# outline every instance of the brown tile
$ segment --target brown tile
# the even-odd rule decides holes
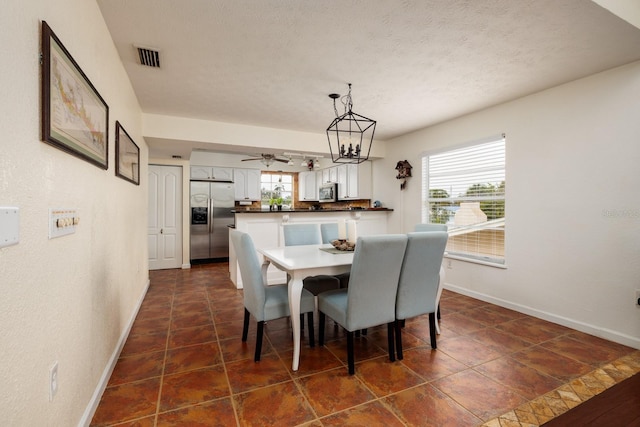
[[[405,335],[412,336],[423,342],[418,345],[423,345],[426,343],[430,343],[430,329],[429,322],[428,318],[420,318],[422,319],[407,322],[405,328],[402,330],[403,348],[409,348],[404,344],[405,340]],[[437,339],[440,337],[438,335]]]
[[[615,359],[621,356],[619,345],[613,345],[609,346],[605,344],[580,341],[568,336],[563,336],[550,341],[543,343],[542,346],[557,353],[558,353],[595,367]]]
[[[567,382],[577,377],[584,375],[593,370],[592,366],[577,361],[552,351],[540,346],[535,346],[512,355],[513,358],[546,374],[554,377],[564,382]]]
[[[165,374],[171,374],[205,367],[215,365],[222,363],[222,358],[219,346],[216,342],[207,342],[209,343],[198,344],[191,346],[170,350],[167,353],[167,357],[165,365]]]
[[[530,347],[532,344],[524,340],[499,329],[493,328],[487,328],[482,330],[469,334],[470,337],[490,348],[502,354],[508,354]]]
[[[113,424],[108,427],[155,427],[155,415],[131,421],[128,421],[124,423]]]
[[[404,357],[401,363],[408,367],[427,381],[431,381],[463,370],[468,369],[468,367],[452,358],[442,351],[434,350],[429,346],[423,346],[406,351],[403,355]]]
[[[297,388],[292,381],[258,389],[237,395],[233,397],[237,409],[239,424],[243,426],[274,426],[297,425],[312,421],[315,417],[302,394]]]
[[[478,366],[477,365],[474,369],[496,381],[509,387],[528,399],[533,399],[550,391],[560,386],[564,383],[557,379],[542,373],[510,357],[504,357]]]
[[[493,326],[523,317],[522,313],[518,313],[511,310],[500,308],[496,309],[497,306],[490,305],[479,308],[462,312],[466,315],[471,316],[475,319],[489,326]]]
[[[130,332],[130,336],[135,335],[145,335],[155,333],[165,333],[168,331],[170,323],[170,319],[168,315],[168,309],[167,312],[167,316],[163,318],[164,317],[148,318],[142,318],[138,316],[135,321]]]
[[[210,312],[207,310],[206,312],[184,313],[173,313],[171,321],[171,329],[173,330],[203,325],[212,325],[212,318]]]
[[[497,325],[496,328],[504,331],[517,337],[525,340],[534,344],[538,344],[554,338],[558,336],[559,332],[557,328],[549,327],[545,327],[546,324],[551,325],[550,323],[528,317],[524,317],[516,320]]]
[[[388,356],[385,356],[365,361],[357,365],[355,374],[379,397],[385,396],[392,393],[424,383],[424,380],[398,361],[394,362],[389,361]]]
[[[229,308],[222,310],[214,311],[213,314],[214,321],[217,323],[232,322],[236,322],[242,325],[244,317],[244,307],[245,306],[241,305],[233,308]],[[250,319],[251,324],[255,325],[256,319],[251,316]]]
[[[129,336],[125,344],[121,353],[121,356],[128,356],[136,354],[163,351],[166,349],[168,331],[143,335],[137,335]]]
[[[379,402],[375,401],[370,403],[346,410],[322,419],[322,424],[327,427],[334,426],[353,426],[384,427],[403,426],[403,424],[392,412]]]
[[[162,375],[165,352],[161,351],[159,352],[138,354],[132,356],[120,358],[117,363],[109,380],[109,386],[137,381],[154,377],[158,377]]]
[[[176,292],[174,296],[174,305],[178,305],[193,302],[208,301],[207,294],[204,289],[199,290],[193,290],[193,285],[189,286],[190,289],[186,289],[185,287],[176,287]]]
[[[633,353],[635,349],[624,345],[613,342],[588,334],[577,331],[572,331],[571,333],[567,334],[567,336],[581,342],[601,348],[605,348],[613,354],[616,354],[616,358],[617,358]]]
[[[162,412],[212,400],[230,395],[227,378],[224,367],[220,365],[182,373],[164,376],[160,401],[160,411]]]
[[[256,335],[249,335],[246,342],[242,342],[241,337],[218,341],[222,352],[223,358],[226,363],[245,359],[249,358],[253,360],[255,352],[256,340]],[[261,352],[261,357],[272,354],[274,350],[269,341],[263,337]]]
[[[500,353],[476,341],[469,337],[462,336],[455,337],[441,340],[438,344],[438,351],[442,351],[458,361],[469,366],[473,366],[501,357]]]
[[[280,358],[274,354],[272,355],[263,356],[259,362],[254,362],[253,358],[230,363],[226,365],[230,384],[234,393],[241,393],[256,388],[274,384],[291,380],[291,376]]]
[[[160,386],[160,378],[154,378],[152,379],[110,387],[106,388],[91,422],[91,426],[105,426],[139,418],[155,414]]]
[[[331,352],[326,347],[317,345],[313,348],[304,347],[301,351],[299,367],[299,371],[293,372],[291,371],[293,356],[293,351],[291,350],[285,353],[279,352],[286,366],[294,376],[304,376],[344,366],[342,362]]]
[[[372,341],[363,336],[354,338],[354,352],[356,364],[365,360],[387,354],[388,352],[379,347]],[[342,339],[326,342],[325,341],[325,346],[341,360],[346,366],[347,362],[347,341],[346,336]]]
[[[463,335],[468,334],[486,327],[486,325],[480,321],[469,317],[465,315],[466,311],[461,313],[452,314],[446,317],[446,324],[448,329],[452,330],[458,334]]]
[[[157,427],[180,427],[184,426],[195,427],[224,427],[236,425],[236,419],[230,397],[217,400],[198,405],[159,414],[157,423]]]
[[[215,328],[212,324],[174,330],[170,332],[168,348],[174,348],[181,347],[195,344],[208,342],[216,340]]]
[[[434,427],[446,427],[473,426],[482,424],[481,420],[465,409],[452,399],[430,385],[427,384],[406,390],[388,397],[384,399],[394,412],[407,426]]]
[[[434,381],[432,385],[453,399],[462,406],[484,421],[491,419],[519,406],[528,400],[516,393],[508,387],[500,384],[472,370],[467,370],[462,372]]]
[[[226,322],[222,323],[218,322],[215,322],[215,327],[218,339],[220,340],[233,339],[240,339],[242,335],[243,323],[241,322]],[[255,328],[249,328],[249,337],[253,336],[255,339],[255,335],[256,331]]]
[[[210,314],[209,302],[205,299],[202,300],[181,302],[177,302],[173,305],[172,312],[173,315],[184,315],[192,313],[203,313]]]
[[[321,417],[375,399],[375,397],[356,376],[349,375],[347,371],[343,369],[335,369],[321,373],[301,378],[296,381],[300,386],[317,415]]]

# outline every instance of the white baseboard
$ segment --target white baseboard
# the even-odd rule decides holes
[[[182,264],[181,268],[184,269],[189,269],[191,268],[191,264],[189,263],[184,263],[186,264]]]
[[[537,309],[473,291],[447,283],[445,283],[443,287],[448,290],[503,307],[510,309],[567,327],[614,342],[628,346],[636,349],[640,349],[640,339],[629,335],[623,334],[619,332],[589,324],[543,311]]]
[[[78,424],[79,427],[87,427],[89,426],[113,371],[118,360],[120,354],[125,344],[142,303],[144,300],[150,284],[150,280],[148,278],[145,288],[140,297],[136,307],[129,320],[126,327],[123,331],[113,352],[107,364],[104,369],[97,386]]]

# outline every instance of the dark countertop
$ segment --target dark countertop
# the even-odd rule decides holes
[[[269,211],[271,210],[261,210],[255,209],[249,210],[237,209],[231,211],[236,214],[251,213],[316,213],[339,212],[376,212],[380,211],[385,212],[390,212],[394,209],[384,208],[377,208],[355,209],[351,209],[345,208],[343,209],[321,209],[317,210],[303,209],[284,209],[279,211],[277,210]]]

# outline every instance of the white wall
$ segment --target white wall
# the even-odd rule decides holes
[[[147,146],[141,135],[141,111],[95,1],[77,0],[11,0],[3,2],[0,18],[0,38],[4,40],[0,78],[2,93],[0,100],[0,206],[20,207],[20,243],[0,250],[0,401],[0,418],[5,426],[71,426],[79,423],[143,295],[148,282],[147,229]],[[39,61],[41,20],[46,20],[109,105],[109,169],[104,170],[40,141],[40,68]],[[115,176],[115,120],[120,121],[141,150],[141,185],[137,186]],[[49,207],[78,208],[80,223],[75,234],[51,240],[48,236],[47,218]],[[49,369],[56,360],[59,365],[59,391],[52,402],[48,401]]]
[[[420,220],[421,198],[421,152],[458,144],[501,133],[506,133],[507,182],[506,270],[452,260],[452,269],[447,270],[446,282],[448,287],[625,344],[640,348],[640,307],[635,305],[635,290],[640,288],[640,121],[640,63],[634,63],[567,84],[388,141],[388,150],[397,154],[374,163],[376,181],[374,185],[384,201],[396,209],[390,221],[390,232],[411,230]],[[399,190],[399,181],[393,178],[395,163],[405,158],[413,165],[413,175],[404,191]]]

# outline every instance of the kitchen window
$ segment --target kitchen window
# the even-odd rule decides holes
[[[506,201],[505,182],[505,135],[499,135],[444,151],[425,153],[422,158],[422,223],[439,223],[448,225],[449,238],[446,251],[448,257],[492,265],[505,266],[505,207]]]
[[[261,174],[261,204],[263,209],[268,209],[270,205],[281,205],[286,208],[292,208],[293,180],[293,173],[273,172],[269,172],[263,171]]]

